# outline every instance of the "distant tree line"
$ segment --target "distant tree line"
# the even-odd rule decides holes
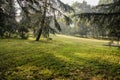
[[[71,27],[69,31],[70,31],[69,35],[79,36],[84,37],[91,37],[95,38],[110,39],[119,41],[120,39],[120,0],[100,0],[98,6],[91,6],[86,3],[88,2],[83,1],[83,3],[76,2],[72,4],[73,10],[74,8],[76,12],[74,17],[72,17],[74,23],[73,24],[74,27]],[[65,33],[64,31],[63,33]]]
[[[67,32],[65,28],[66,28],[65,26],[61,28],[63,28],[63,29],[62,33],[65,34],[67,33],[67,34],[75,36],[86,37],[91,37],[98,38],[98,36],[102,36],[103,32],[104,33],[102,29],[101,31],[97,24],[90,24],[90,21],[86,21],[86,19],[85,18],[73,17],[71,16],[74,15],[74,13],[71,15],[70,16],[72,17],[73,23],[71,27],[67,27],[68,31],[69,29],[69,32]],[[94,7],[86,3],[88,2],[85,1],[81,2],[83,3],[78,2],[74,2],[71,6],[75,11],[75,15],[76,14],[87,13],[98,12],[98,10],[92,8]],[[62,25],[62,22],[61,23]]]

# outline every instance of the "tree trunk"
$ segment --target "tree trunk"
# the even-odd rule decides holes
[[[11,37],[11,33],[9,31],[9,39]]]
[[[119,45],[119,40],[120,40],[118,36],[118,40],[117,44]]]
[[[22,29],[21,36],[22,40],[24,37],[24,33]]]
[[[39,31],[38,29],[38,34],[36,38],[36,41],[39,41],[41,37],[43,29],[45,25],[46,14],[47,6],[47,0],[45,0],[44,4],[44,8],[43,17],[40,24],[41,24],[40,27]]]
[[[42,27],[41,29],[40,27],[39,32],[37,36],[36,41],[39,41],[40,38],[42,33]]]

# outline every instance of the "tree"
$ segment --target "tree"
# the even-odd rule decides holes
[[[104,4],[108,4],[113,2],[113,0],[99,0],[99,5]]]
[[[16,29],[15,31],[16,27],[16,23],[15,16],[16,15],[15,11],[16,13],[14,5],[14,0],[8,1],[10,0],[1,0],[0,3],[0,18],[1,16],[0,21],[0,36],[3,37],[5,36],[10,37],[11,35],[11,33],[15,33]]]
[[[42,33],[43,33],[43,29],[45,31],[49,31],[46,33],[50,34],[48,33],[51,32],[52,29],[52,32],[56,30],[54,29],[50,26],[50,24],[49,19],[50,21],[54,20],[54,22],[56,29],[58,29],[60,32],[61,30],[60,26],[57,20],[58,17],[64,17],[64,18],[66,22],[66,23],[70,24],[71,22],[70,18],[65,15],[64,12],[70,12],[74,10],[69,6],[70,5],[65,4],[59,0],[22,0],[24,1],[20,0],[17,0],[21,8],[26,14],[29,18],[31,15],[35,15],[37,13],[39,14],[39,18],[37,22],[39,26],[37,34],[36,41],[39,41],[40,38]],[[46,29],[48,30],[45,30]]]
[[[78,16],[80,18],[84,18],[85,19],[86,17],[86,20],[91,21],[93,23],[101,24],[106,30],[107,32],[108,30],[108,36],[111,37],[117,38],[115,37],[119,38],[117,39],[118,41],[120,37],[119,33],[120,35],[120,22],[119,24],[120,20],[120,0],[113,0],[113,2],[106,4],[102,4],[95,7],[97,10],[98,8],[98,12],[96,14],[95,12],[89,13],[76,14],[76,16]],[[99,12],[99,8],[100,9],[104,9],[104,13],[103,11],[101,12]]]
[[[87,37],[87,35],[90,35],[88,34],[93,33],[92,28],[93,24],[91,27],[88,22],[87,24],[86,21],[82,19],[76,18],[74,16],[73,20],[74,18],[73,22],[74,20],[74,25],[73,29],[76,31],[74,31],[74,35],[75,35],[83,37]],[[75,9],[76,13],[75,11],[75,14],[86,13],[90,13],[94,11],[92,8],[92,6],[88,5],[86,1],[81,2],[83,3],[75,2],[72,4],[72,8]]]

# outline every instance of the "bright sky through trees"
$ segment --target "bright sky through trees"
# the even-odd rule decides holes
[[[99,0],[84,0],[85,1],[87,1],[88,4],[93,5],[97,5],[99,1]],[[64,3],[71,4],[73,2],[77,1],[80,2],[84,1],[82,0],[60,0],[64,2]]]

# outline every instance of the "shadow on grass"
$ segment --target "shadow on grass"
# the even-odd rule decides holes
[[[110,80],[114,79],[115,80],[119,79],[120,69],[120,65],[116,64],[113,64],[103,60],[98,59],[86,58],[82,58],[70,53],[69,55],[59,54],[70,59],[70,61],[65,60],[59,57],[56,57],[55,54],[48,53],[44,52],[41,51],[40,54],[28,54],[16,56],[12,57],[12,56],[7,57],[5,56],[1,59],[0,60],[1,61],[0,65],[3,65],[1,66],[0,67],[0,78],[1,80],[5,79],[18,80],[32,80],[41,79],[45,80],[52,79],[80,79],[87,80],[95,78],[98,79],[106,79]],[[78,62],[83,62],[83,64],[82,64]]]
[[[9,55],[10,56],[3,56],[0,60],[0,65],[3,65],[1,66],[0,67],[0,78],[1,80],[5,79],[5,80],[9,79],[14,80],[26,80],[26,79],[28,80],[33,79],[31,80],[41,79],[45,79],[45,80],[56,78],[60,78],[60,77],[64,78],[70,76],[68,75],[69,69],[70,68],[66,67],[66,63],[64,61],[60,60],[57,58],[52,54],[44,52],[41,51],[40,54],[26,54],[22,55],[22,54],[18,56],[13,56],[13,57]]]
[[[58,51],[54,52],[54,50],[52,52],[47,52],[47,49],[43,50],[40,46],[40,50],[39,50],[35,48],[30,48],[32,45],[30,44],[31,46],[23,46],[26,48],[18,50],[19,53],[17,53],[13,51],[9,53],[0,54],[0,80],[37,80],[41,79],[45,80],[58,79],[65,79],[78,80],[82,79],[83,80],[91,80],[89,79],[98,80],[105,80],[103,79],[112,80],[118,80],[120,79],[119,74],[120,76],[120,66],[119,64],[111,63],[105,60],[103,60],[99,58],[85,58],[81,56],[74,55],[75,52],[76,53],[80,53],[76,51],[78,50],[72,51],[70,52],[71,47],[64,52]],[[52,42],[44,41],[43,42],[39,41],[43,44],[44,43],[52,44]],[[33,43],[33,42],[37,43],[39,42],[33,41],[29,41],[27,42]],[[60,48],[59,46],[59,50],[62,50],[61,46]],[[62,48],[64,45],[61,44]],[[54,49],[55,49],[56,46],[54,46]],[[39,45],[41,44],[36,44]],[[24,45],[24,43],[22,44]],[[35,43],[34,45],[36,45]],[[66,45],[65,47],[67,47]],[[73,51],[74,53],[72,53]],[[27,50],[24,50],[25,49]],[[66,53],[68,54],[65,54]]]
[[[102,79],[109,80],[119,80],[120,78],[120,64],[118,63],[113,63],[106,60],[104,60],[100,58],[84,58],[80,56],[74,55],[74,53],[70,53],[68,54],[60,54],[59,56],[65,57],[69,59],[67,63],[70,63],[71,65],[70,64],[69,68],[74,65],[74,67],[77,67],[73,70],[73,74],[75,73],[75,75],[71,75],[73,77],[77,76],[76,80],[77,79],[77,77],[78,79],[81,74],[82,76],[81,75],[82,79],[89,80],[94,78],[98,80],[99,79],[104,80]],[[69,61],[70,60],[72,61]]]

